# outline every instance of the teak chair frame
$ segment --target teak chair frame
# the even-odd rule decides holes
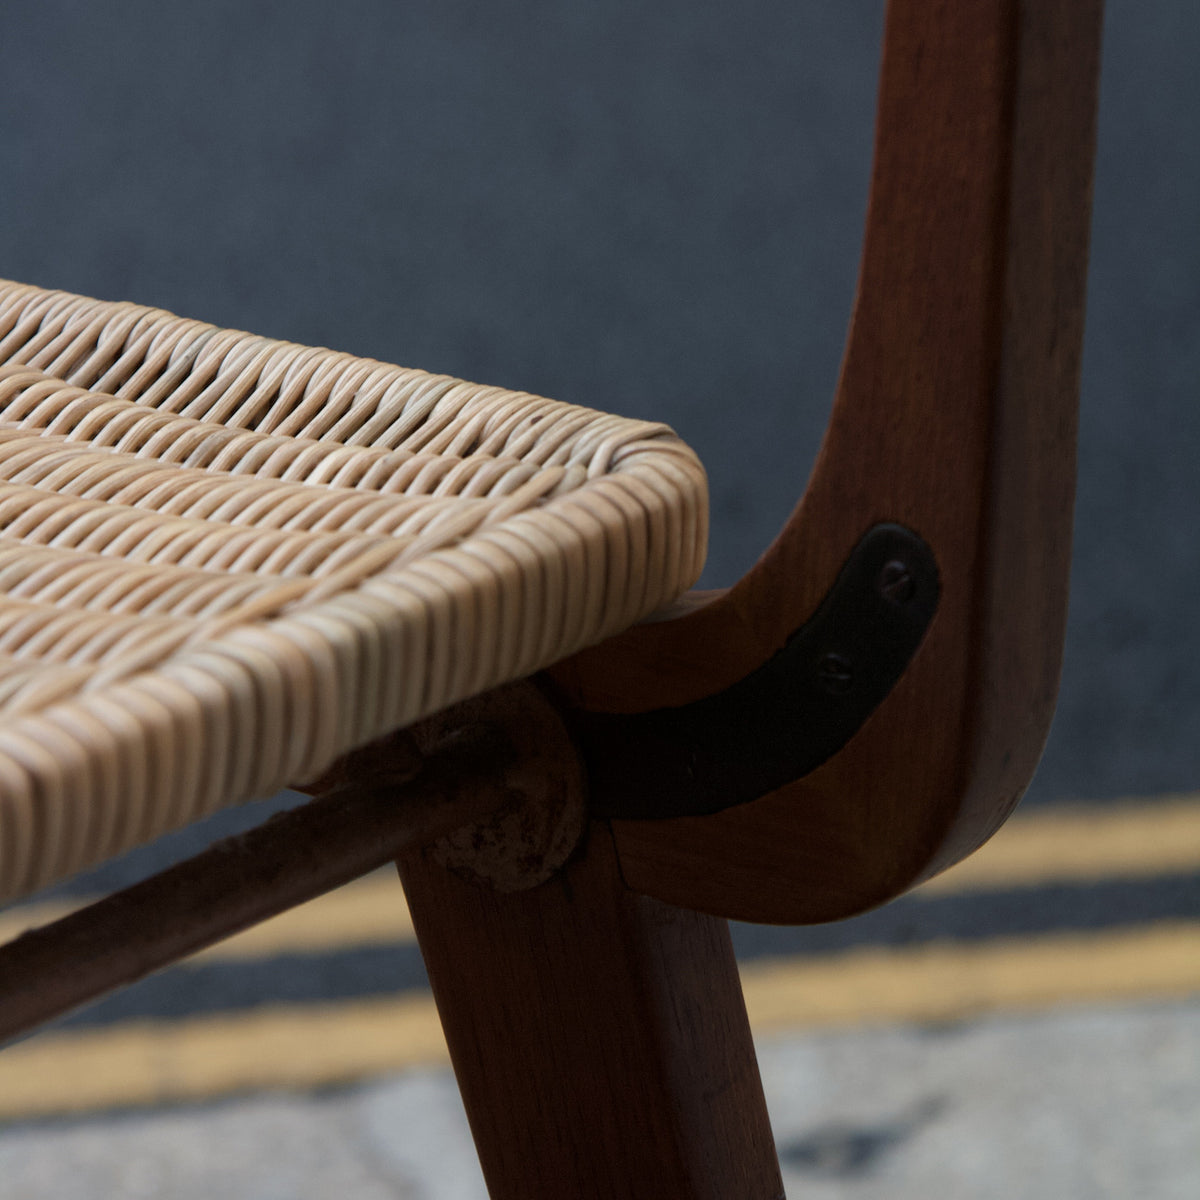
[[[729,591],[688,595],[670,611],[556,665],[537,682],[500,689],[346,758],[309,805],[0,951],[9,989],[0,1004],[9,1035],[382,863],[397,858],[489,1188],[493,1197],[776,1197],[783,1191],[724,918],[786,923],[831,921],[884,902],[971,852],[1005,820],[1031,776],[1049,728],[1058,683],[1066,601],[1102,0],[889,0],[873,169],[860,283],[826,441],[798,508],[757,565]],[[935,605],[885,694],[815,767],[738,803],[688,815],[631,816],[589,758],[590,714],[629,714],[636,735],[637,715],[707,703],[764,670],[815,618],[864,536],[877,526],[899,527],[928,550],[936,572]],[[892,557],[875,583],[887,599],[906,601],[917,566]]]

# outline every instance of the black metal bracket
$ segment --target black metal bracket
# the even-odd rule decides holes
[[[661,818],[708,815],[756,799],[808,774],[844,747],[900,679],[933,618],[939,599],[938,569],[930,548],[914,533],[896,524],[874,526],[855,547],[817,611],[768,662],[725,690],[686,705],[635,714],[570,713],[569,720],[585,761],[592,815],[613,818]]]

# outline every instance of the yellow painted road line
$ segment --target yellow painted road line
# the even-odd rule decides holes
[[[944,895],[974,891],[1117,879],[1151,878],[1155,875],[1200,870],[1200,794],[1148,801],[1100,806],[1058,806],[1015,816],[980,852],[918,889],[916,895]],[[389,867],[283,914],[203,952],[197,959],[211,961],[266,957],[288,953],[316,953],[348,947],[412,942],[412,924],[395,870]],[[28,928],[57,919],[82,902],[71,905],[58,902],[26,905],[0,914],[0,945]]]
[[[0,945],[15,938],[28,929],[47,924],[64,916],[82,906],[80,902],[65,902],[49,901],[38,903],[28,904],[0,912]]]
[[[244,1091],[307,1088],[345,1082],[394,1069],[447,1061],[445,1043],[431,997],[423,993],[386,1000],[313,1007],[255,1009],[245,1013],[168,1022],[139,1022],[93,1031],[43,1035],[0,1052],[0,1120],[205,1099]]]
[[[963,1019],[988,1011],[1043,1008],[1068,1003],[1178,997],[1200,992],[1200,922],[1165,923],[1099,934],[1061,934],[971,943],[931,943],[902,951],[868,947],[821,959],[756,960],[741,967],[748,1014],[756,1032],[800,1026]]]
[[[1200,870],[1200,793],[1100,806],[1060,805],[1015,816],[978,852],[917,890],[919,894],[951,893],[1113,879],[1130,879]]]
[[[121,1107],[201,1100],[241,1091],[330,1085],[418,1065],[445,1062],[446,1053],[433,1001],[424,993],[388,999],[305,1007],[279,1007],[172,1022],[142,1022],[40,1035],[0,1053],[0,1120]],[[1001,1009],[1034,1009],[1068,1003],[1176,998],[1200,992],[1200,923],[1164,923],[1133,930],[961,945],[932,944],[908,950],[860,949],[818,959],[752,962],[741,969],[747,1006],[755,1035],[810,1028],[875,1023],[958,1019]]]
[[[401,883],[394,867],[389,867],[299,906],[195,955],[194,962],[267,957],[284,953],[316,953],[357,946],[415,942],[414,930]]]

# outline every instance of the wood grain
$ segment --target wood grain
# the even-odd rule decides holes
[[[554,880],[536,889],[507,895],[464,881],[420,854],[402,859],[399,868],[492,1200],[728,1200],[774,1200],[784,1195],[726,922],[634,895],[622,885],[608,829],[594,825],[585,853]]]
[[[858,538],[876,521],[894,521],[915,530],[933,547],[944,586],[939,613],[903,680],[845,749],[803,781],[716,817],[614,823],[622,870],[631,887],[669,902],[756,921],[803,922],[840,918],[884,901],[970,852],[1003,822],[1031,777],[1048,730],[1057,688],[1066,605],[1074,477],[1074,451],[1099,50],[1100,0],[891,1],[888,8],[870,200],[859,285],[831,422],[806,493],[780,536],[738,585],[673,619],[642,625],[552,669],[570,703],[598,711],[638,711],[687,702],[730,685],[771,655],[809,617]]]

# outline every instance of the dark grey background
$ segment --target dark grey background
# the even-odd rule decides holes
[[[129,298],[200,318],[669,421],[699,450],[711,473],[713,523],[708,585],[730,583],[767,543],[803,487],[828,412],[854,281],[865,201],[882,4],[873,0],[549,4],[544,0],[138,3],[9,2],[0,7],[0,275],[109,298]],[[1200,786],[1200,557],[1196,525],[1200,502],[1200,5],[1108,2],[1082,411],[1080,477],[1071,617],[1059,718],[1030,800],[1102,799]]]

